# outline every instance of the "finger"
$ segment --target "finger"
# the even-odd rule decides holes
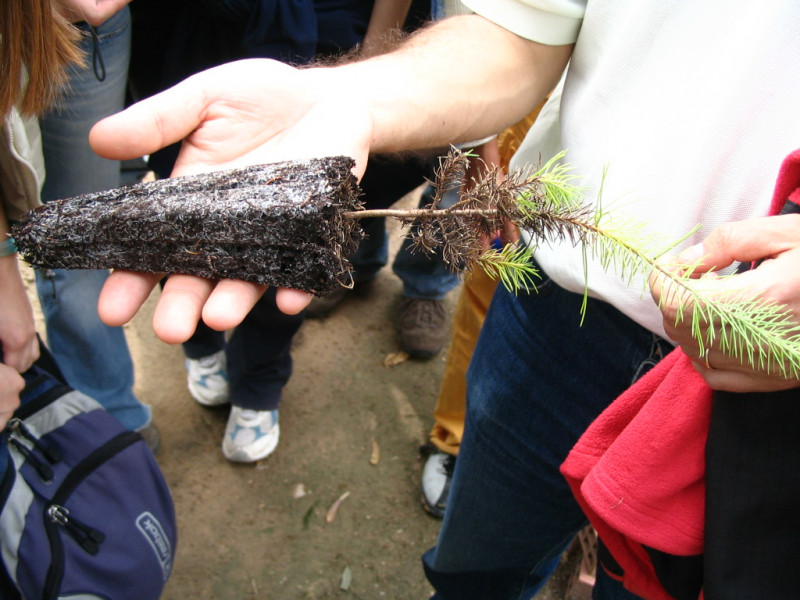
[[[520,239],[519,230],[516,224],[508,219],[503,220],[503,228],[501,236],[502,241],[506,244],[510,243],[515,245]]]
[[[223,280],[218,282],[208,298],[202,311],[202,319],[210,328],[222,331],[230,329],[240,324],[263,294],[267,287],[239,280]]]
[[[276,298],[276,303],[279,310],[286,314],[293,315],[297,314],[306,308],[310,303],[314,295],[298,290],[282,288],[277,291]]]
[[[660,271],[654,270],[649,277],[649,285],[652,298],[656,303],[663,315],[664,326],[670,338],[677,342],[683,341],[672,336],[673,329],[690,318],[692,303],[690,297],[686,290]]]
[[[200,319],[203,308],[215,285],[214,281],[207,279],[193,276],[176,274],[169,277],[164,285],[153,315],[152,327],[158,338],[167,343],[172,344],[183,343],[189,339],[194,332]]]
[[[158,274],[145,274],[116,270],[110,274],[101,291],[98,302],[98,313],[102,321],[110,326],[121,326],[130,321],[145,301],[162,276]]]
[[[206,106],[205,97],[195,78],[190,78],[165,91],[141,101],[121,112],[110,116],[95,124],[89,135],[89,142],[95,152],[106,158],[118,160],[132,159],[152,153],[168,145],[180,141],[196,129],[203,119],[203,114]]]
[[[777,375],[771,376],[744,371],[732,371],[716,369],[711,370],[695,367],[708,385],[715,390],[743,393],[750,392],[771,392],[789,389],[797,387],[799,381],[783,378]]]
[[[5,380],[7,384],[10,388],[13,393],[18,394],[24,389],[25,385],[25,381],[23,377],[19,373],[15,371],[16,372],[9,372]]]
[[[700,271],[723,268],[735,262],[751,262],[775,255],[797,246],[800,241],[800,215],[784,215],[743,220],[727,223],[717,228],[701,243],[684,250],[678,257],[678,262],[684,264],[702,264]]]
[[[27,371],[39,357],[40,353],[39,344],[37,338],[33,337],[29,341],[18,348],[12,349],[4,349],[3,362],[17,371],[21,373]]]

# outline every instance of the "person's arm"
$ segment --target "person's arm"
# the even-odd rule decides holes
[[[720,295],[735,295],[745,290],[750,297],[760,297],[786,307],[796,323],[800,323],[800,214],[760,218],[728,223],[716,229],[700,244],[684,251],[678,259],[685,264],[692,264],[702,259],[703,266],[697,270],[698,274],[712,268],[720,269],[737,262],[763,261],[755,268],[734,276],[710,281],[703,288],[717,288]],[[678,308],[673,295],[661,288],[659,279],[651,278],[651,286],[654,299],[663,303],[664,326],[668,336],[680,345],[686,354],[692,359],[696,369],[713,389],[737,392],[776,391],[800,386],[800,380],[783,378],[774,368],[769,372],[762,367],[756,369],[714,347],[713,342],[707,355],[701,356],[698,344],[691,332],[691,319],[687,317],[677,322]]]
[[[0,361],[20,372],[26,371],[39,356],[39,347],[34,324],[33,310],[25,289],[19,270],[17,255],[12,253],[0,257],[0,316],[0,346],[2,350]],[[5,216],[0,208],[0,240],[4,241],[8,239],[9,226]]]
[[[19,394],[24,389],[24,378],[18,373],[16,369],[0,363],[0,432],[4,429],[7,423],[20,403]]]
[[[368,153],[437,147],[453,142],[475,140],[491,135],[520,120],[555,86],[571,54],[571,46],[548,46],[525,40],[480,17],[464,16],[445,20],[416,34],[390,54],[338,67],[299,70],[271,60],[240,61],[205,71],[100,123],[91,131],[90,140],[96,151],[107,158],[124,159],[146,155],[166,145],[184,140],[172,175],[180,175],[283,160],[347,154],[356,160],[355,175],[362,176]],[[187,276],[171,276],[164,287],[154,317],[153,328],[162,340],[175,344],[189,338],[200,316],[212,328],[223,330],[238,325],[264,290],[242,281],[211,282]],[[99,313],[109,325],[120,325],[132,318],[157,281],[157,277],[114,272],[100,296]],[[298,313],[310,300],[310,295],[282,289],[276,299],[283,312]]]
[[[375,0],[365,36],[361,46],[360,54],[365,57],[374,56],[383,52],[390,42],[390,32],[394,30],[401,30],[408,15],[412,0]]]
[[[493,135],[521,119],[546,96],[559,79],[571,54],[572,46],[543,45],[521,38],[475,14],[443,20],[413,36],[397,51],[371,60],[342,67],[339,80],[334,85],[360,85],[359,94],[369,111],[373,130],[371,148],[378,151],[392,151],[413,148],[426,148],[480,139]]]

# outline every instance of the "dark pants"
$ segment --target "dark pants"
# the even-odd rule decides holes
[[[184,352],[188,358],[200,358],[225,349],[231,393],[231,404],[244,408],[262,411],[278,409],[282,390],[292,373],[292,361],[290,350],[292,340],[303,321],[303,315],[287,315],[279,311],[275,303],[275,288],[270,288],[250,312],[240,326],[234,329],[226,344],[225,333],[213,330],[201,321],[195,333],[189,341],[184,344]]]
[[[642,365],[652,359],[653,335],[604,302],[590,300],[583,325],[580,314],[581,296],[565,291],[550,281],[539,284],[539,293],[512,295],[500,285],[494,295],[468,371],[467,416],[447,508],[437,546],[424,556],[425,573],[437,591],[436,599],[459,600],[529,600],[544,583],[563,549],[587,521],[558,468],[585,429],[636,377]],[[635,598],[600,570],[594,597],[609,600]]]

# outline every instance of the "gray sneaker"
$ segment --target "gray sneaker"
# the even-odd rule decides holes
[[[444,301],[413,298],[404,298],[399,307],[400,313],[398,323],[401,348],[411,356],[417,358],[430,358],[437,354],[444,346],[449,336],[449,331]]]

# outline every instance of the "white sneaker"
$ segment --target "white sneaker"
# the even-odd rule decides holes
[[[443,518],[448,499],[453,472],[456,460],[456,456],[439,451],[435,451],[428,458],[423,468],[421,483],[421,499],[424,509],[430,514],[439,519]]]
[[[218,406],[229,402],[229,385],[226,370],[226,359],[224,350],[211,355],[197,359],[186,359],[188,389],[190,393],[199,404],[206,406]]]
[[[276,448],[279,438],[278,410],[266,411],[258,411],[232,406],[225,432],[222,445],[223,455],[229,460],[235,462],[254,462],[269,456]]]

